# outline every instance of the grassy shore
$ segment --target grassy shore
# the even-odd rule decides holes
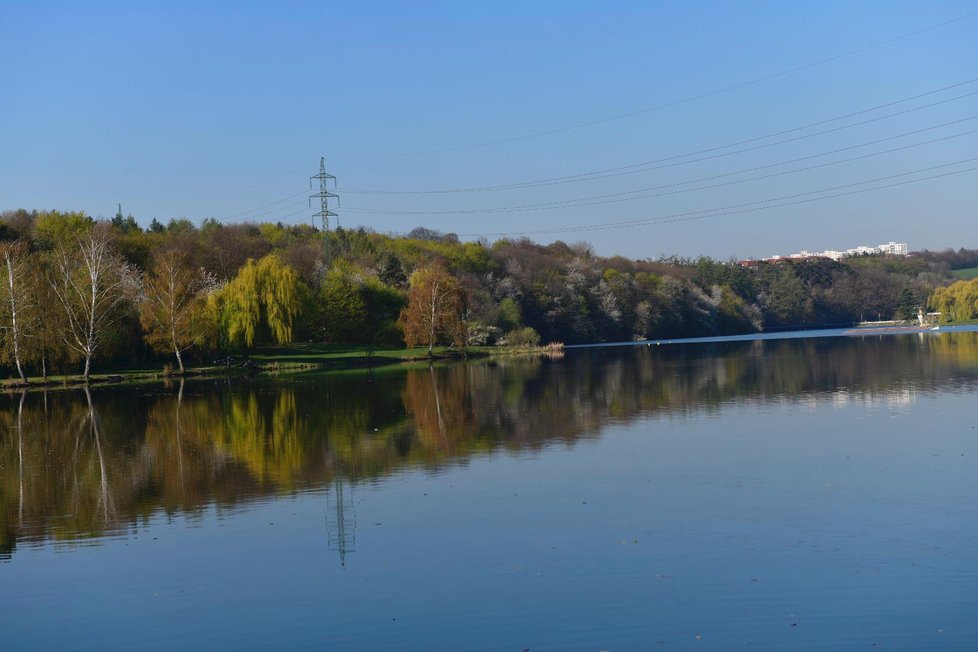
[[[526,355],[535,354],[556,355],[564,349],[560,344],[531,347],[467,347],[463,350],[450,347],[436,347],[430,356],[427,347],[404,349],[383,349],[327,344],[301,343],[287,346],[255,349],[247,355],[232,355],[215,364],[203,365],[188,365],[182,377],[245,375],[313,370],[330,370],[353,369],[435,361],[445,361],[504,355]],[[180,374],[169,367],[147,366],[114,369],[91,375],[88,385],[95,386],[144,382],[180,378]],[[39,377],[28,377],[27,388],[82,386],[86,384],[81,374],[71,375],[49,375],[46,379]],[[15,377],[2,382],[3,389],[20,389],[26,386]]]

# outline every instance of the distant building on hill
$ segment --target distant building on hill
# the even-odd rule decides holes
[[[899,243],[891,242],[874,247],[866,245],[862,245],[842,251],[834,250],[827,250],[820,252],[811,252],[804,250],[788,255],[776,255],[762,260],[773,262],[784,260],[793,260],[819,258],[826,258],[837,261],[854,256],[883,254],[905,256],[909,254],[908,243]]]
[[[903,256],[908,255],[908,247],[907,243],[902,243],[891,242],[879,245],[879,249],[883,254],[899,255]]]

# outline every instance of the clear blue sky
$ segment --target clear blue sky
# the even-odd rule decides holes
[[[77,210],[110,217],[119,203],[142,223],[170,217],[310,221],[303,194],[322,154],[339,181],[341,224],[403,233],[418,225],[469,235],[599,226],[596,230],[530,234],[538,242],[590,240],[600,253],[644,257],[666,254],[748,257],[898,240],[917,248],[978,247],[978,171],[962,172],[978,162],[948,164],[977,156],[978,102],[978,81],[841,120],[732,148],[722,146],[840,116],[978,78],[978,14],[914,35],[908,34],[977,12],[977,2],[355,2],[0,2],[4,52],[0,60],[0,207]],[[473,188],[576,175],[664,159],[633,174],[579,178],[569,183],[478,192],[402,195],[357,192]],[[479,211],[609,195],[584,206],[487,213]],[[713,209],[776,199],[786,206],[689,220]],[[817,201],[796,202],[949,172],[961,174]],[[613,229],[602,224],[683,216],[682,220]],[[642,111],[633,115],[535,137],[526,136]]]

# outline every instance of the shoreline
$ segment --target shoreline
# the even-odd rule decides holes
[[[15,377],[0,382],[0,392],[101,387],[162,382],[191,378],[254,377],[264,375],[313,371],[338,371],[377,368],[388,368],[410,364],[459,361],[495,357],[539,355],[555,358],[563,357],[565,350],[629,346],[650,346],[721,343],[829,337],[889,336],[915,334],[940,334],[960,332],[978,332],[978,321],[970,321],[923,326],[874,326],[751,333],[735,335],[563,345],[559,343],[522,347],[475,346],[461,350],[448,347],[437,348],[431,357],[424,348],[378,350],[318,344],[301,344],[259,350],[231,365],[212,365],[188,367],[184,373],[144,369],[117,369],[92,375],[87,383],[77,374],[49,376],[47,380],[31,376],[25,384]]]
[[[116,369],[103,373],[92,374],[87,382],[78,374],[54,375],[45,378],[29,376],[26,383],[15,377],[0,382],[0,391],[68,389],[101,387],[171,381],[190,378],[250,377],[281,373],[313,371],[335,371],[390,367],[408,364],[446,362],[493,357],[534,355],[561,355],[564,347],[556,343],[541,346],[523,347],[471,347],[460,350],[449,347],[437,349],[430,356],[425,349],[388,349],[378,350],[350,348],[333,349],[326,345],[297,345],[260,350],[236,363],[224,365],[188,366],[184,372],[141,369]]]

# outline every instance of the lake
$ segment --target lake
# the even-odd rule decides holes
[[[482,359],[464,363],[341,373],[190,381],[136,387],[15,393],[0,396],[0,633],[4,651],[64,649],[607,650],[690,649],[976,649],[978,638],[978,332],[876,337],[755,340],[569,350],[560,357]]]

